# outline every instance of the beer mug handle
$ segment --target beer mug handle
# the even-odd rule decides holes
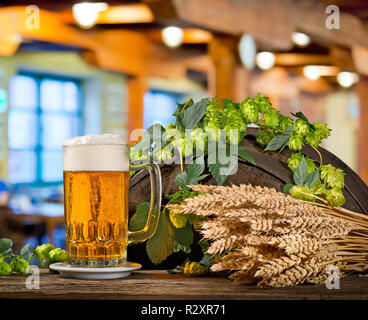
[[[150,202],[149,211],[146,224],[142,230],[132,232],[128,230],[128,243],[139,242],[145,241],[150,238],[155,234],[158,224],[160,216],[161,209],[162,191],[162,184],[161,173],[159,168],[157,164],[151,163],[149,164],[144,164],[130,165],[130,170],[137,170],[145,168],[149,171],[150,178],[151,192],[151,197]]]

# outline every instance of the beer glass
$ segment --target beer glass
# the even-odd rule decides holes
[[[92,135],[73,138],[65,141],[63,147],[64,201],[66,229],[66,240],[68,259],[71,264],[82,266],[111,266],[127,263],[127,243],[143,241],[149,238],[155,233],[159,218],[161,202],[161,178],[160,171],[157,165],[152,163],[147,164],[131,165],[129,159],[129,147],[120,136],[106,134],[104,135]],[[145,226],[142,230],[133,232],[128,231],[129,171],[143,169],[147,169],[150,175],[151,189],[151,199],[147,221]]]

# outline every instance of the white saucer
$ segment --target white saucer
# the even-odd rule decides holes
[[[57,262],[59,263],[54,263],[49,266],[52,270],[58,271],[62,277],[80,279],[91,279],[95,280],[112,279],[122,278],[126,277],[130,275],[132,271],[140,269],[142,267],[140,264],[136,263],[127,262],[126,264],[112,267],[83,267],[72,265],[67,263]]]

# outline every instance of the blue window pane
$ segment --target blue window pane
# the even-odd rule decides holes
[[[9,155],[8,165],[9,169],[9,173],[8,178],[11,183],[30,183],[36,181],[37,170],[36,153],[32,151],[20,151],[10,150]]]
[[[42,169],[41,179],[46,182],[58,181],[62,181],[63,177],[62,178],[63,173],[62,162],[62,155],[61,151],[45,151],[41,153]]]
[[[67,111],[72,112],[76,112],[78,109],[78,89],[77,85],[73,82],[65,82],[64,85],[64,109]]]
[[[60,149],[64,141],[69,138],[75,136],[79,134],[78,130],[79,120],[78,116],[70,117],[58,114],[46,114],[46,113],[41,116],[42,129],[43,127],[42,136],[42,144],[45,149]]]
[[[55,80],[46,79],[41,82],[40,90],[41,104],[41,109],[45,110],[54,111],[62,110],[63,100],[63,82]]]
[[[37,113],[13,110],[9,112],[8,123],[8,143],[10,148],[32,148],[36,146],[37,142]]]
[[[36,109],[37,105],[37,86],[36,82],[32,77],[19,75],[16,75],[11,77],[9,85],[10,99],[10,104],[11,108]]]
[[[164,126],[169,124],[175,121],[175,117],[172,115],[177,107],[176,103],[179,99],[180,95],[173,93],[159,93],[147,92],[144,97],[144,127],[147,128],[156,122],[160,123]]]

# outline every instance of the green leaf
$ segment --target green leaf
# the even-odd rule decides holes
[[[303,156],[301,161],[299,165],[295,170],[293,175],[294,181],[297,185],[302,186],[304,186],[306,182],[308,175],[308,166],[307,162]]]
[[[319,171],[317,170],[309,174],[305,182],[305,184],[308,188],[312,188],[319,180]]]
[[[255,159],[249,154],[245,151],[244,146],[239,145],[238,148],[238,156],[245,160],[246,161],[254,165],[256,165]]]
[[[176,252],[183,251],[183,252],[188,254],[191,252],[191,248],[188,244],[188,246],[182,245],[179,243],[175,241],[174,242],[174,253]]]
[[[301,112],[300,111],[296,113],[290,113],[297,118],[301,119],[307,122],[308,124],[309,122],[309,121],[307,117]]]
[[[193,229],[189,223],[187,223],[183,228],[179,228],[179,229],[176,228],[174,229],[175,233],[175,241],[182,245],[183,246],[188,246],[192,245],[194,240],[194,236]]]
[[[198,102],[197,102],[186,108],[177,116],[176,123],[178,126],[184,130],[187,129],[194,129],[202,118],[206,112],[208,99],[203,99]]]
[[[205,164],[203,160],[203,157],[201,157],[201,159],[197,161],[195,161],[191,164],[188,165],[187,168],[188,175],[191,177],[196,177],[200,176],[203,172],[205,168]]]
[[[148,255],[150,259],[154,264],[158,264],[165,260],[168,256],[172,254],[174,250],[174,228],[172,224],[169,219],[167,212],[165,210],[161,213],[158,225],[155,235],[148,240],[146,246],[146,250]]]
[[[30,245],[28,244],[27,244],[23,246],[20,252],[21,257],[22,256],[26,254],[26,253],[29,249]]]
[[[222,151],[218,150],[220,151],[216,153],[216,159],[215,164],[211,164],[209,163],[208,164],[208,168],[211,174],[215,179],[217,181],[218,185],[223,185],[224,181],[226,180],[227,176],[231,174],[234,170],[238,164],[238,160],[237,159],[234,155],[230,155],[229,158],[229,162],[224,164],[220,163],[219,159],[218,158],[218,154]],[[209,162],[211,157],[209,155],[208,159],[208,163]],[[213,158],[214,154],[212,154]],[[224,173],[225,170],[225,175]]]
[[[205,253],[208,249],[210,245],[208,241],[202,239],[202,240],[199,241],[198,244],[201,248],[203,253]]]
[[[265,149],[265,151],[274,151],[284,147],[288,142],[290,138],[290,134],[281,134],[283,135],[278,135],[273,138],[268,144]]]
[[[144,202],[137,205],[135,214],[132,216],[129,222],[129,230],[132,231],[137,231],[141,230],[145,227],[147,220],[149,209],[150,204],[148,202]]]
[[[199,262],[201,264],[208,268],[209,268],[214,264],[214,260],[213,257],[207,254],[204,254],[202,258]]]
[[[187,185],[188,177],[187,172],[183,172],[179,173],[176,177],[175,180],[176,185],[180,187],[185,187]]]
[[[6,238],[0,238],[0,254],[4,254],[4,255],[8,253],[12,247],[13,243],[14,242],[10,239]]]
[[[290,194],[288,193],[290,193],[290,189],[294,186],[291,184],[285,184],[284,188],[283,189],[284,193]]]
[[[177,103],[177,108],[173,114],[174,117],[178,117],[181,112],[186,108],[191,105],[195,103],[194,102],[192,98],[189,99],[184,103],[183,104]]]

